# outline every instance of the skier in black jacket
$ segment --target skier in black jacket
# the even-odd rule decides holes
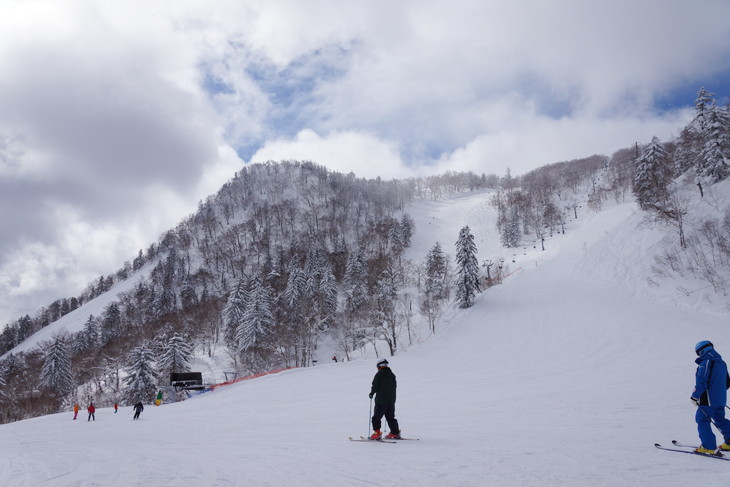
[[[381,439],[382,434],[380,430],[381,426],[381,419],[384,415],[391,431],[385,438],[400,438],[400,431],[398,423],[394,415],[396,398],[396,377],[388,366],[388,362],[385,358],[377,362],[378,371],[373,379],[372,384],[371,391],[369,395],[371,399],[375,396],[375,408],[372,423],[374,431],[369,439],[376,440]]]
[[[141,413],[144,409],[144,407],[141,401],[140,401],[134,405],[133,408],[135,411],[134,417],[133,418],[134,420],[138,419]]]

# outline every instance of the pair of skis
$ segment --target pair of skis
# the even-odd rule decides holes
[[[694,451],[698,446],[684,444],[679,442],[676,440],[672,440],[672,444],[678,448],[673,448],[665,447],[659,444],[660,443],[655,443],[655,447],[662,450],[669,451],[684,453],[689,454],[711,458],[719,460],[730,461],[730,458],[724,456],[720,453],[715,455],[700,453]]]
[[[351,437],[347,438],[351,441],[366,442],[394,443],[396,443],[399,441],[409,440],[410,441],[416,441],[420,438],[402,438],[404,437],[398,438],[388,439],[382,437],[378,439],[372,439],[364,436],[360,436],[359,439]]]

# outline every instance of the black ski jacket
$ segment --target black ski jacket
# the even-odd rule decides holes
[[[371,393],[375,394],[375,404],[394,404],[396,401],[396,389],[397,385],[396,381],[396,377],[389,367],[382,367],[376,374],[372,382]]]

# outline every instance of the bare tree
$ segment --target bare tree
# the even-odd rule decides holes
[[[676,228],[678,232],[680,247],[684,249],[687,246],[685,236],[685,218],[688,212],[689,204],[691,200],[691,196],[680,188],[673,187],[669,190],[666,197],[662,203],[657,202],[646,204],[647,209],[653,213],[658,219]]]

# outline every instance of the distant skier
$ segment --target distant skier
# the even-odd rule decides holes
[[[140,401],[133,406],[135,412],[133,419],[133,420],[137,420],[144,409],[144,407],[141,401]]]
[[[94,402],[91,402],[87,409],[88,413],[88,417],[87,421],[91,421],[93,419],[95,422],[95,407],[93,403]]]
[[[118,411],[118,404],[116,401],[114,404],[114,413],[116,414]]]
[[[76,420],[79,411],[79,407],[78,403],[75,403],[73,408],[74,414],[73,420]]]
[[[385,417],[391,432],[385,438],[400,438],[400,431],[398,423],[394,415],[396,398],[396,377],[389,367],[387,359],[381,359],[376,364],[378,371],[374,377],[372,384],[371,391],[369,395],[371,399],[375,396],[375,407],[372,419],[372,423],[374,431],[370,438],[374,440],[380,439],[382,435],[380,430],[382,417]]]
[[[730,378],[726,364],[711,342],[705,340],[697,343],[695,347],[695,351],[698,357],[695,361],[698,365],[696,372],[696,381],[695,388],[691,396],[691,402],[698,407],[695,417],[701,444],[694,452],[713,455],[717,449],[716,438],[711,427],[713,423],[722,433],[724,441],[720,446],[719,451],[730,451],[730,421],[726,419],[724,411],[727,403],[727,390],[730,385]]]

